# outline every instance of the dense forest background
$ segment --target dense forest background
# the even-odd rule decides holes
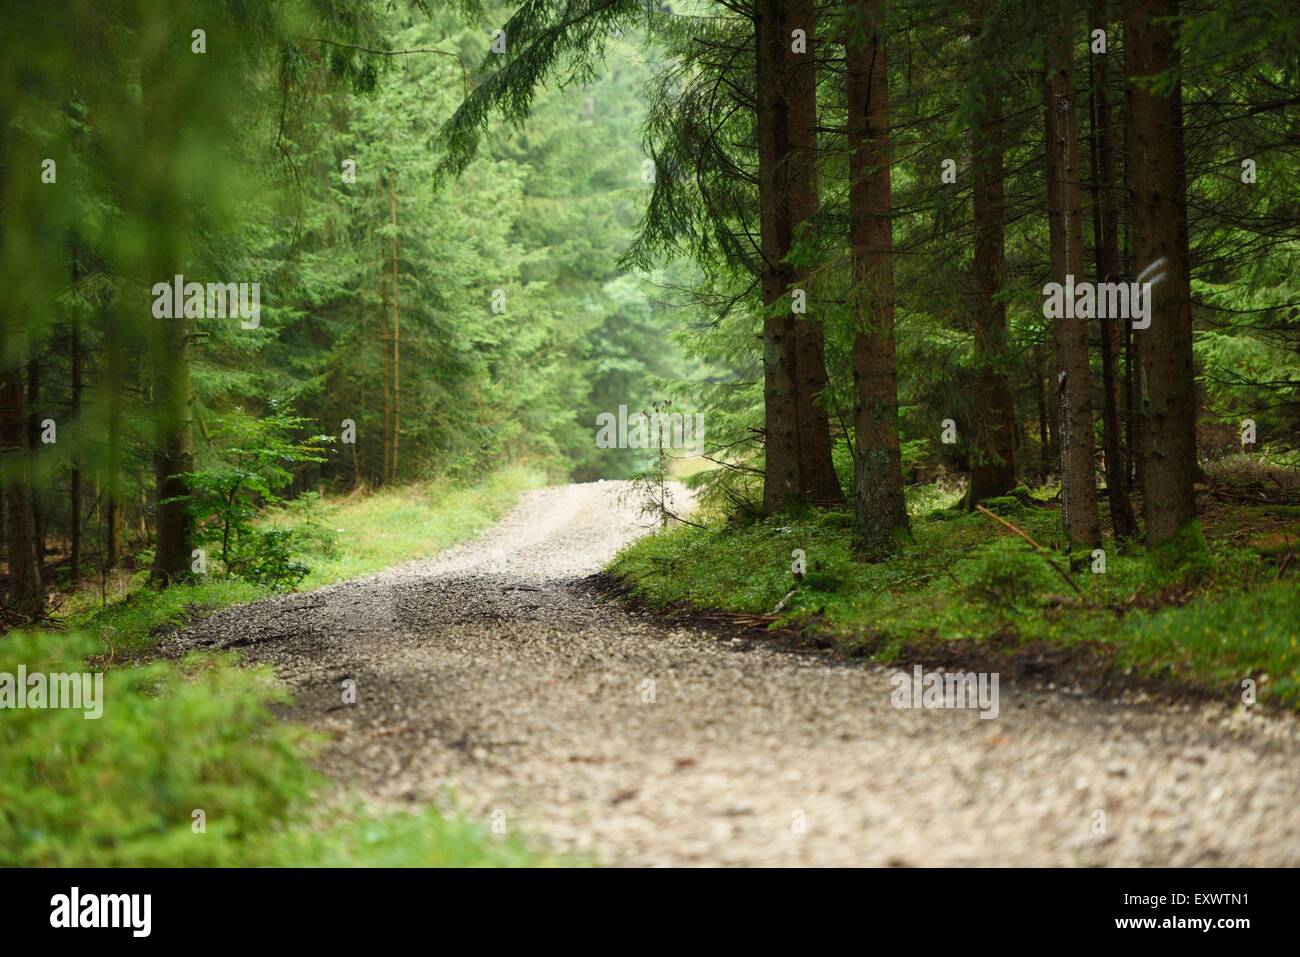
[[[1284,0],[34,0],[0,5],[0,866],[527,864],[608,848],[616,864],[1287,864],[1296,862],[1294,727],[1259,712],[1300,708],[1300,5]],[[990,688],[988,710],[927,698]],[[903,704],[892,685],[935,678]]]
[[[2,386],[7,616],[40,617],[46,589],[130,561],[163,586],[193,573],[194,547],[218,550],[224,571],[274,566],[276,537],[252,524],[261,508],[308,490],[341,492],[443,475],[466,479],[505,462],[530,460],[572,480],[631,476],[648,465],[643,450],[597,447],[596,416],[665,400],[706,416],[709,469],[697,478],[705,500],[743,516],[807,506],[852,506],[855,547],[868,558],[897,549],[908,523],[904,486],[938,480],[960,484],[967,504],[1059,487],[1061,545],[1176,541],[1180,558],[1200,552],[1194,497],[1222,456],[1244,453],[1269,492],[1293,497],[1298,432],[1300,15],[1284,1],[1067,3],[1049,13],[1021,0],[659,3],[636,0],[542,0],[521,5],[301,1],[265,4],[63,1],[4,12]],[[1047,316],[1043,289],[1070,280],[1125,283],[1154,277],[1150,323]],[[258,318],[157,317],[155,284],[181,274],[186,281],[261,284]]]
[[[187,456],[212,497],[247,493],[254,503],[312,488],[341,491],[445,474],[469,480],[502,462],[526,460],[575,478],[624,477],[642,464],[635,450],[597,450],[591,432],[598,410],[648,406],[656,376],[681,377],[686,366],[641,275],[619,267],[650,190],[641,178],[642,91],[654,73],[650,55],[631,39],[616,42],[612,67],[586,84],[541,93],[526,132],[502,132],[455,181],[435,176],[441,153],[437,136],[487,55],[491,36],[475,18],[446,10],[378,4],[272,4],[259,11],[217,3],[176,10],[166,3],[70,4],[8,10],[5,100],[5,341],[7,436],[11,544],[23,511],[33,512],[30,546],[50,583],[76,581],[94,564],[148,563],[162,509],[155,457],[177,419],[188,419]],[[260,320],[201,319],[165,346],[150,325],[153,282],[174,272],[189,282],[260,282]],[[168,382],[185,375],[192,407],[167,410]],[[186,518],[196,544],[213,509],[207,501]],[[187,547],[172,564],[190,566]]]

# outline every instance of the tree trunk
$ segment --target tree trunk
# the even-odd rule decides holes
[[[1091,95],[1090,152],[1092,163],[1093,230],[1097,282],[1119,282],[1118,212],[1109,96],[1107,54],[1090,56]],[[1103,422],[1107,495],[1114,535],[1121,540],[1134,538],[1137,533],[1136,522],[1126,490],[1127,466],[1122,448],[1120,431],[1118,359],[1120,336],[1119,322],[1115,316],[1100,317],[1103,390]],[[1106,0],[1094,0],[1090,9],[1090,28],[1106,30]]]
[[[4,542],[8,567],[8,585],[1,604],[6,622],[30,622],[43,618],[45,602],[41,570],[36,560],[32,506],[31,468],[22,377],[23,363],[27,345],[25,317],[10,310],[0,315],[0,488],[3,492]],[[11,116],[0,112],[0,196],[8,196],[7,181],[13,162]],[[11,215],[7,212],[0,219],[0,249],[6,241]]]
[[[1077,101],[1073,77],[1072,31],[1073,21],[1071,5],[1067,2],[1051,23],[1046,78],[1046,150],[1052,279],[1065,286],[1068,276],[1079,282],[1086,280],[1082,232],[1081,193],[1078,175],[1078,134]],[[1100,541],[1095,474],[1087,320],[1065,317],[1065,311],[1055,320],[1056,362],[1055,384],[1059,411],[1063,526],[1071,546],[1095,547]]]
[[[1126,467],[1125,484],[1126,492],[1131,496],[1137,485],[1137,464],[1140,458],[1140,437],[1138,431],[1138,417],[1135,412],[1135,384],[1134,377],[1137,364],[1136,344],[1131,323],[1125,323],[1123,327],[1124,339],[1124,402],[1125,446],[1127,453],[1125,459]]]
[[[850,207],[853,284],[851,304],[855,332],[853,346],[856,454],[854,492],[855,504],[853,541],[856,549],[873,556],[893,550],[899,533],[908,527],[901,472],[896,374],[890,151],[884,0],[853,0],[856,16],[850,17],[846,47],[847,144],[849,152]]]
[[[19,319],[5,317],[0,321],[4,334],[0,343],[0,453],[3,457],[3,470],[5,506],[5,537],[9,574],[8,588],[4,598],[5,617],[26,623],[39,619],[44,612],[44,595],[40,569],[36,559],[34,519],[32,505],[31,468],[27,418],[22,377],[25,340]]]
[[[977,362],[974,419],[974,447],[968,502],[970,508],[986,498],[1003,495],[1015,487],[1014,430],[1012,398],[1007,376],[1006,321],[1005,304],[998,298],[1001,291],[1004,256],[1003,244],[1004,186],[1001,108],[994,79],[985,77],[988,66],[977,59],[972,64],[973,82],[983,88],[979,89],[980,115],[973,129],[972,154],[974,172],[973,197],[974,254],[973,265],[973,313],[974,349]]]
[[[381,301],[380,320],[380,341],[383,366],[384,395],[383,427],[381,436],[383,461],[380,485],[388,484],[391,467],[391,453],[390,436],[392,409],[392,378],[389,321],[389,304],[386,255],[381,244],[381,254],[379,264],[380,294]]]
[[[173,318],[153,318],[152,375],[155,450],[154,459],[156,494],[156,544],[150,582],[163,588],[190,576],[194,529],[189,509],[189,477],[193,470],[192,407],[189,322],[182,303],[174,303]],[[150,227],[148,265],[151,282],[172,281],[180,270],[185,212],[181,197],[177,127],[178,120],[165,96],[172,70],[171,38],[157,21],[146,31],[142,29],[141,74],[144,138],[145,215]]]
[[[1164,276],[1151,287],[1151,325],[1134,333],[1140,338],[1137,392],[1141,417],[1143,515],[1147,544],[1154,547],[1173,539],[1197,520],[1193,486],[1196,465],[1195,436],[1194,372],[1182,141],[1181,97],[1178,85],[1169,95],[1156,95],[1139,81],[1178,65],[1170,23],[1154,22],[1178,13],[1174,0],[1129,0],[1125,6],[1125,67],[1128,78],[1127,106],[1131,122],[1127,147],[1135,268]],[[1194,547],[1199,535],[1186,541]]]
[[[41,363],[39,356],[33,353],[27,362],[27,388],[28,438],[31,505],[33,524],[35,561],[43,573],[47,558],[47,524],[44,497],[41,486],[43,481],[40,465],[43,450],[42,435],[42,420],[40,407]]]
[[[192,434],[192,398],[190,378],[188,321],[182,318],[158,319],[155,331],[153,382],[155,419],[156,545],[151,582],[164,587],[187,577],[190,573],[193,530],[188,508],[189,476],[193,469]]]
[[[105,512],[106,536],[104,566],[105,571],[115,568],[120,559],[118,531],[119,526],[120,480],[122,462],[121,411],[121,397],[125,382],[121,333],[117,322],[119,315],[107,310],[101,315],[105,321],[105,333],[108,364],[107,368],[108,454],[105,487]]]
[[[397,210],[395,192],[390,178],[389,189],[392,232],[392,273],[393,349],[392,353],[394,413],[392,431],[392,451],[391,478],[396,481],[398,470],[398,460],[400,433],[401,405],[400,376],[400,323],[398,267]]]
[[[784,31],[789,67],[789,95],[790,177],[788,191],[793,236],[796,241],[809,235],[818,203],[817,166],[817,110],[815,45],[816,17],[814,0],[787,0],[787,18]],[[805,317],[794,319],[796,379],[795,388],[799,427],[797,433],[803,495],[814,504],[842,503],[844,496],[834,468],[828,411],[819,403],[829,384],[824,357],[824,330],[819,321]],[[791,287],[806,289],[811,269],[803,267],[790,269]],[[792,52],[792,33],[798,29],[806,32],[806,47],[803,53]]]
[[[71,581],[74,587],[80,581],[81,571],[82,525],[82,476],[80,446],[82,391],[82,352],[80,318],[74,308],[71,318],[71,383],[72,419],[78,430],[78,440],[72,458],[70,489],[70,515],[71,537],[70,547]],[[78,279],[75,252],[73,258],[73,283],[75,287]]]
[[[1044,383],[1044,368],[1043,347],[1039,345],[1034,348],[1035,387],[1040,443],[1039,460],[1040,482],[1046,482],[1051,470],[1052,454],[1052,440],[1049,428],[1048,400]]]
[[[786,262],[798,228],[812,214],[816,204],[815,166],[816,124],[815,71],[812,42],[815,27],[812,0],[758,0],[755,12],[761,280],[765,316],[763,325],[765,432],[764,510],[773,514],[795,501],[814,504],[841,501],[843,497],[832,463],[828,413],[815,401],[826,386],[822,328],[812,321],[796,319],[789,296],[804,274]],[[793,53],[791,32],[797,28],[805,31],[808,46],[805,53]]]

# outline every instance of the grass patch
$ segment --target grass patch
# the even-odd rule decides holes
[[[154,644],[159,634],[203,613],[268,596],[269,587],[217,576],[156,591],[142,587],[146,571],[115,578],[108,603],[94,590],[71,596],[62,609],[61,631],[14,632],[0,639],[0,673],[59,673],[104,672],[102,717],[88,720],[80,709],[0,709],[0,866],[521,866],[576,863],[539,854],[516,838],[498,837],[481,823],[426,810],[380,815],[324,798],[330,789],[310,763],[322,741],[274,717],[270,708],[288,695],[269,669],[239,667],[233,655],[191,655],[179,662],[130,657]],[[542,474],[518,467],[498,473],[473,488],[457,489],[440,482],[327,501],[310,496],[267,518],[268,523],[293,530],[295,557],[313,568],[303,587],[317,587],[429,555],[478,533],[509,510],[521,491],[543,484]],[[195,811],[203,812],[203,831],[196,831]]]
[[[706,529],[680,527],[645,537],[622,551],[608,569],[631,585],[633,594],[657,607],[688,606],[748,614],[770,614],[791,590],[775,625],[798,625],[833,639],[841,650],[896,661],[903,648],[966,641],[1011,649],[1033,640],[1062,645],[1099,642],[1113,649],[1116,661],[1141,673],[1224,691],[1248,677],[1269,676],[1260,683],[1260,699],[1300,708],[1300,650],[1297,645],[1300,586],[1292,579],[1277,582],[1276,555],[1241,544],[1240,521],[1227,521],[1206,530],[1208,562],[1176,580],[1154,570],[1140,549],[1123,554],[1107,542],[1103,573],[1091,555],[1076,556],[1070,575],[1082,594],[1078,594],[1041,555],[984,516],[946,507],[943,493],[914,493],[913,502],[937,506],[912,518],[913,541],[900,553],[877,563],[860,562],[850,552],[847,524],[824,515],[773,518],[747,524],[717,524]],[[1006,504],[1010,519],[1044,546],[1055,543],[1059,512],[1012,500]],[[794,549],[805,551],[807,570],[801,583],[794,579],[791,566]],[[1052,554],[1059,566],[1070,566],[1064,554]]]
[[[310,522],[335,536],[335,548],[304,548],[300,558],[313,568],[301,586],[304,590],[368,574],[399,563],[432,555],[482,532],[512,509],[521,492],[545,484],[542,473],[524,468],[510,468],[494,474],[477,486],[457,489],[446,482],[379,491],[334,502],[326,502],[318,509],[289,508],[272,520],[300,527]]]
[[[108,669],[103,677],[102,716],[91,720],[77,709],[8,708],[0,716],[0,866],[486,866],[555,863],[513,839],[497,838],[481,825],[428,810],[418,814],[369,815],[357,807],[322,811],[318,796],[326,786],[309,761],[319,742],[301,729],[275,719],[269,707],[287,695],[270,670],[239,668],[231,656],[195,655],[180,661]],[[13,633],[0,643],[0,672],[72,673],[103,666],[96,640],[83,634]]]
[[[388,489],[331,500],[310,494],[267,517],[265,523],[293,530],[294,558],[312,569],[298,590],[308,590],[378,571],[403,562],[429,556],[477,534],[507,513],[522,491],[545,484],[542,472],[517,466],[493,474],[478,485],[459,489],[444,481]],[[112,653],[137,652],[153,645],[159,633],[206,613],[273,595],[267,586],[215,575],[159,591],[143,587],[148,574],[143,570],[114,579],[105,602],[97,589],[86,589],[68,598],[61,610],[60,623],[98,638]]]
[[[1116,638],[1122,664],[1163,668],[1173,677],[1191,676],[1219,688],[1235,685],[1247,676],[1257,680],[1261,697],[1300,708],[1300,652],[1297,635],[1300,588],[1294,581],[1265,584],[1258,588],[1231,594],[1204,593],[1184,606],[1127,616]]]

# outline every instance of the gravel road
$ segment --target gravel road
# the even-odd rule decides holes
[[[1300,865],[1300,738],[1297,720],[1222,705],[1125,703],[1001,685],[999,717],[988,721],[972,710],[898,709],[891,705],[893,669],[831,663],[822,657],[775,651],[641,616],[579,584],[643,529],[624,483],[603,482],[529,492],[510,516],[479,539],[426,560],[305,594],[285,596],[218,613],[173,639],[175,649],[237,647],[248,661],[273,665],[298,698],[286,715],[334,736],[321,765],[338,782],[386,809],[436,801],[559,850],[581,852],[613,865]],[[356,704],[341,703],[344,680],[356,681]]]

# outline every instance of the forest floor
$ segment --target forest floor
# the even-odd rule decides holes
[[[286,595],[217,613],[163,642],[166,652],[237,647],[247,662],[272,665],[296,696],[281,715],[321,730],[332,739],[320,762],[342,792],[358,792],[384,811],[437,803],[561,853],[572,852],[612,865],[1300,865],[1300,723],[1294,716],[1190,700],[1168,706],[1003,684],[996,720],[969,710],[898,709],[891,705],[893,669],[825,655],[780,650],[626,606],[593,586],[589,577],[644,531],[629,483],[606,482],[529,491],[509,516],[482,536],[434,557],[307,593]],[[355,681],[356,703],[342,703],[346,680]]]

